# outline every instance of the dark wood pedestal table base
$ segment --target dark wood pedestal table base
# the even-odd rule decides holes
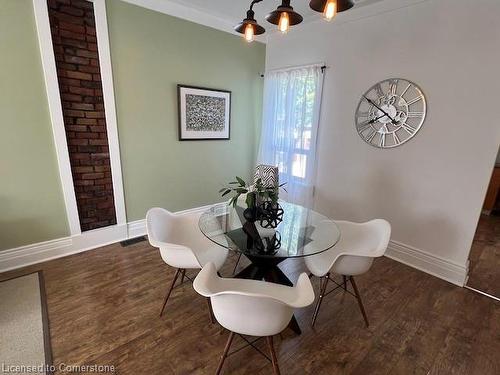
[[[258,221],[252,224],[253,230],[248,230],[249,226],[243,215],[244,207],[238,206],[234,207],[224,203],[214,205],[200,216],[199,225],[201,232],[214,243],[244,255],[250,260],[251,264],[233,277],[248,279],[263,280],[288,286],[293,286],[292,281],[279,269],[278,264],[289,258],[302,258],[308,256],[317,255],[334,247],[340,238],[340,232],[336,224],[326,217],[314,211],[295,204],[279,201],[284,211],[283,219],[275,229],[263,228]],[[294,315],[290,321],[289,328],[300,335],[301,330]]]

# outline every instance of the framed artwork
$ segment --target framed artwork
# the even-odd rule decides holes
[[[230,139],[231,93],[230,91],[182,85],[178,84],[179,126],[179,140],[226,140]]]

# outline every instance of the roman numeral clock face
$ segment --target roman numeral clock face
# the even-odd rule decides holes
[[[355,114],[356,128],[358,133],[364,141],[373,146],[381,148],[391,148],[399,146],[414,137],[421,127],[425,119],[426,113],[426,99],[421,89],[414,83],[404,79],[387,79],[372,86],[361,98]]]

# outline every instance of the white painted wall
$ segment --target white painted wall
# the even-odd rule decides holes
[[[326,72],[320,129],[318,176],[316,194],[316,208],[334,218],[358,221],[379,217],[387,218],[393,226],[393,240],[428,253],[460,267],[466,267],[470,247],[500,141],[500,122],[496,115],[500,106],[500,0],[387,0],[340,14],[333,23],[319,21],[295,27],[286,35],[270,34],[267,46],[267,69],[324,61],[330,67]],[[391,77],[401,77],[414,81],[424,90],[428,101],[428,116],[421,130],[414,139],[399,148],[382,150],[369,146],[357,135],[354,125],[354,111],[361,96],[374,82]]]

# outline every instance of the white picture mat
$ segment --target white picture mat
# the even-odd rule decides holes
[[[184,87],[180,87],[180,123],[181,139],[199,139],[206,138],[225,139],[229,138],[230,107],[230,92],[223,92],[200,89]],[[186,129],[186,95],[194,95],[225,98],[225,116],[224,131],[195,131]]]

